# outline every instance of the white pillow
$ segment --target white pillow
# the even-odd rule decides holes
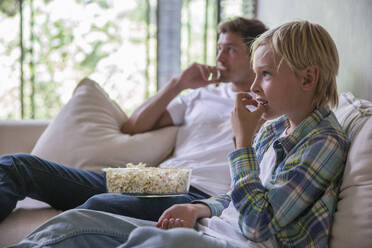
[[[124,112],[115,104],[97,83],[89,79],[84,79],[77,85],[72,97],[69,101],[61,110],[56,117],[49,125],[37,142],[31,153],[43,158],[77,168],[99,171],[105,167],[111,167],[124,166],[129,162],[137,163],[144,162],[151,166],[155,166],[169,155],[174,148],[178,127],[169,127],[141,134],[131,135],[121,134],[120,129],[124,121],[128,119]]]
[[[335,111],[337,117],[351,139],[352,143],[349,151],[344,173],[343,182],[340,189],[339,199],[334,217],[333,227],[332,228],[331,247],[343,248],[356,247],[371,247],[372,241],[372,103],[368,101],[355,98],[351,93],[344,93],[340,95],[340,105]]]

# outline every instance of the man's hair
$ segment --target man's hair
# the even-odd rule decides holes
[[[247,46],[248,47],[248,51],[250,51],[250,49],[251,45],[256,38],[267,30],[266,26],[260,21],[256,19],[249,19],[241,17],[235,17],[237,18],[230,19],[226,21],[219,24],[218,28],[218,32],[221,33],[229,33],[227,32],[239,34],[244,42]]]
[[[278,64],[278,68],[283,61],[287,63],[291,70],[295,73],[310,66],[317,66],[319,70],[319,76],[313,100],[313,107],[316,108],[327,106],[334,107],[338,105],[338,97],[336,81],[339,65],[339,58],[336,46],[330,35],[322,26],[305,21],[297,21],[288,23],[266,32],[256,39],[252,45],[252,54],[254,54],[258,47],[264,45],[270,46],[275,55],[279,56],[281,60]]]

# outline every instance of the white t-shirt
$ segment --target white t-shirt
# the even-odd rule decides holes
[[[167,109],[170,114],[175,125],[181,125],[179,129],[173,156],[158,166],[170,166],[188,168],[192,168],[191,185],[196,188],[212,196],[223,194],[229,191],[231,180],[227,156],[234,149],[233,138],[233,134],[230,121],[230,114],[234,106],[235,97],[236,93],[232,92],[230,83],[224,83],[216,87],[212,85],[207,87],[194,90],[187,94],[179,96],[168,105]]]
[[[232,202],[230,202],[229,206],[224,210],[220,216],[214,216],[211,218],[207,218],[201,219],[197,225],[197,229],[205,233],[228,240],[231,240],[245,247],[278,247],[276,240],[273,238],[265,242],[257,243],[251,242],[243,237],[240,231],[238,223],[239,215],[234,206]],[[262,160],[260,164],[260,172],[259,177],[263,186],[266,187],[268,186],[272,176],[276,160],[276,154],[272,143],[271,145],[264,155]],[[284,136],[285,132],[280,136],[280,137]]]

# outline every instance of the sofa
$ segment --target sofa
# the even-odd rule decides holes
[[[98,171],[106,167],[124,166],[128,162],[136,163],[143,162],[150,166],[155,166],[170,155],[176,142],[177,132],[177,127],[170,127],[142,134],[130,135],[120,134],[120,127],[127,117],[120,108],[97,83],[89,79],[83,79],[77,86],[71,98],[52,121],[32,120],[0,120],[0,155],[12,153],[29,153],[74,167]],[[354,97],[350,92],[340,93],[340,105],[334,110],[338,119],[352,142],[349,152],[332,228],[330,247],[372,247],[372,102]],[[33,199],[27,198],[18,203],[16,208],[9,217],[0,224],[0,248],[18,242],[39,225],[48,219],[62,212],[54,209],[46,204]]]

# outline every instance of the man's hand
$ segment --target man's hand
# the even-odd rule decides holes
[[[237,94],[235,106],[231,114],[231,121],[232,127],[235,137],[235,142],[236,148],[248,147],[252,145],[253,139],[257,131],[265,121],[261,117],[264,110],[264,106],[256,102],[249,93],[242,92]],[[249,111],[245,105],[253,105],[258,108],[254,111]]]
[[[219,80],[221,73],[226,68],[219,66],[219,67],[203,65],[198,63],[194,63],[190,66],[177,77],[175,78],[178,85],[181,89],[187,89],[189,88],[193,89],[206,86],[210,84],[221,82]]]
[[[221,65],[218,65],[217,67],[198,64],[194,63],[178,76],[171,79],[168,84],[159,91],[156,95],[149,99],[137,109],[123,125],[121,131],[126,134],[133,134],[145,132],[168,126],[174,125],[173,121],[167,110],[168,105],[182,90],[190,88],[197,88],[206,86],[206,85],[219,82],[219,75],[227,69]]]
[[[193,228],[196,223],[197,219],[204,217],[210,217],[211,213],[209,207],[203,204],[178,204],[169,208],[162,214],[157,223],[156,226],[163,229],[169,229],[178,227]]]

